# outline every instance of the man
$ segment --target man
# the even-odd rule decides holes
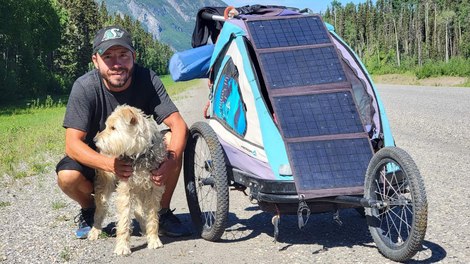
[[[188,134],[188,129],[178,110],[169,97],[161,81],[153,71],[135,64],[136,53],[133,47],[130,34],[119,26],[108,26],[98,31],[94,38],[93,53],[92,58],[95,69],[78,78],[73,85],[67,106],[63,126],[66,130],[65,148],[67,156],[59,162],[56,169],[58,176],[58,184],[62,191],[81,206],[77,236],[81,238],[86,238],[92,226],[94,216],[93,181],[96,169],[111,172],[124,181],[133,174],[131,165],[120,160],[116,157],[109,157],[99,154],[93,141],[96,134],[104,129],[106,119],[118,105],[127,104],[141,109],[148,115],[153,115],[158,124],[165,123],[171,131],[165,137],[170,139],[168,146],[169,154],[168,158],[157,170],[152,170],[152,181],[159,186],[163,184],[167,187],[161,201],[160,222],[160,232],[170,236],[186,236],[191,234],[189,227],[185,226],[169,209],[170,201],[178,180],[182,164],[182,157]]]

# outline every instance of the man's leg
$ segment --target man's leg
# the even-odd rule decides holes
[[[95,209],[94,200],[92,196],[93,188],[93,180],[95,172],[94,170],[88,167],[84,166],[68,157],[66,157],[58,163],[56,170],[58,177],[57,183],[62,191],[73,200],[79,203],[82,209],[81,210],[77,221],[79,226],[76,233],[79,238],[86,238],[91,227],[93,225],[93,221]]]
[[[58,184],[62,191],[73,200],[79,203],[82,208],[87,208],[93,205],[93,198],[91,195],[93,190],[93,186],[92,182],[86,179],[83,174],[78,171],[70,170],[62,170],[58,172]]]
[[[177,167],[173,172],[173,173],[166,182],[165,185],[165,192],[162,197],[160,204],[162,208],[169,208],[172,196],[178,182],[182,166],[182,156],[180,156],[177,160]],[[169,143],[170,145],[171,137],[171,131],[167,130],[165,130],[161,132],[164,134],[163,139],[168,147]]]
[[[182,166],[182,156],[179,156],[177,162],[178,166],[173,172],[170,178],[166,181],[165,186],[165,191],[162,197],[160,204],[162,209],[159,213],[160,217],[160,225],[159,232],[166,235],[171,236],[177,237],[182,236],[187,236],[191,235],[191,231],[189,227],[185,225],[173,214],[172,210],[169,209],[172,196],[177,185]],[[171,138],[171,132],[165,131],[161,131],[164,135],[164,139],[167,145],[169,145]]]

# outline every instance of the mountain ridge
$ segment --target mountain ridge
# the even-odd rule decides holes
[[[200,8],[207,6],[227,6],[226,3],[220,0],[94,0],[100,5],[105,2],[109,15],[115,13],[120,15],[127,14],[134,20],[139,20],[145,30],[152,34],[158,40],[162,43],[168,44],[177,51],[182,51],[191,48],[191,38],[194,28],[197,13]]]

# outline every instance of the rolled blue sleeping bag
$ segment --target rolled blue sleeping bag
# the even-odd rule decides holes
[[[214,44],[210,45],[206,45],[184,51],[174,53],[169,62],[169,68],[172,79],[176,82],[181,81],[186,81],[199,78],[208,78],[211,58],[215,45]]]

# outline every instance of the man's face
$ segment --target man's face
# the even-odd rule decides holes
[[[113,46],[109,48],[101,55],[97,54],[93,55],[93,61],[95,66],[98,70],[106,85],[110,90],[119,91],[126,89],[130,84],[133,71],[134,67],[134,60],[135,54],[126,48],[121,46]]]

